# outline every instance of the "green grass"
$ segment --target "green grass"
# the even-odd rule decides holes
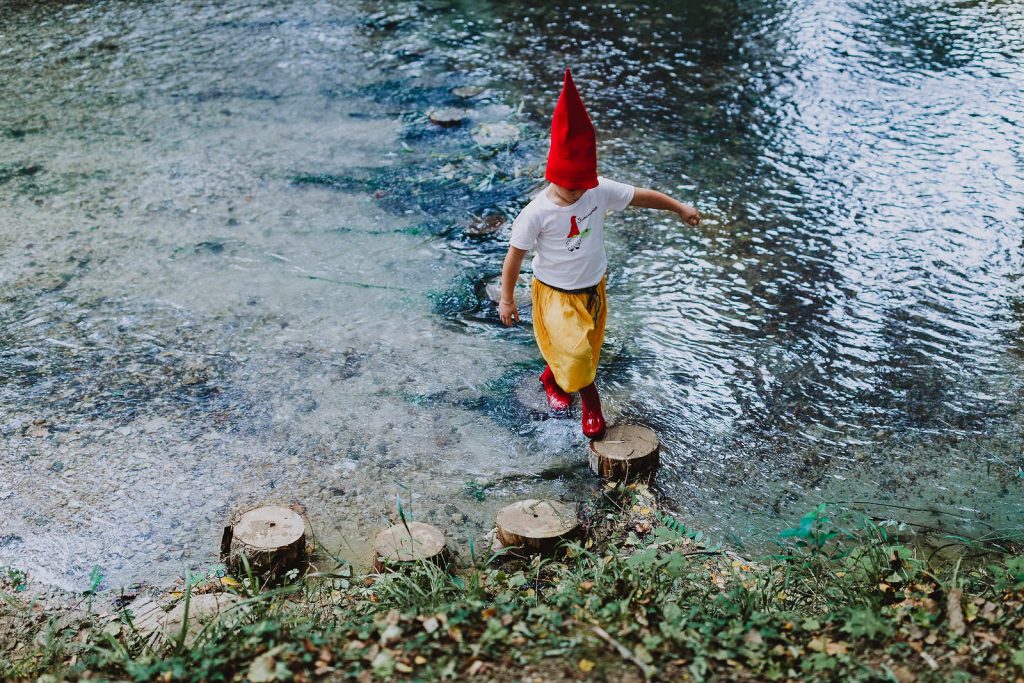
[[[778,551],[753,563],[710,546],[671,516],[658,512],[644,487],[609,490],[584,516],[586,534],[553,558],[484,557],[452,574],[428,563],[390,574],[359,576],[344,567],[265,592],[242,590],[249,612],[242,625],[228,632],[209,627],[190,648],[178,640],[156,653],[134,639],[128,614],[104,627],[98,620],[86,629],[45,627],[42,641],[0,661],[0,674],[6,678],[112,678],[136,680],[288,680],[405,678],[425,681],[483,673],[497,680],[517,680],[527,671],[540,671],[545,681],[590,678],[761,680],[970,680],[980,677],[1011,680],[1024,674],[1024,560],[1005,543],[961,541],[939,554],[924,545],[893,537],[886,527],[867,519],[835,521],[823,505],[780,534]],[[219,578],[190,585],[191,591],[224,590]]]

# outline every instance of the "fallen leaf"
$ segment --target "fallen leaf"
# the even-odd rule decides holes
[[[908,668],[903,666],[899,666],[893,669],[893,674],[899,683],[914,683],[917,678],[916,674]]]

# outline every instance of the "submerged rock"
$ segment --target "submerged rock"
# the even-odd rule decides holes
[[[485,91],[485,87],[473,85],[463,86],[452,89],[452,94],[459,98],[470,99],[478,96]]]
[[[443,108],[441,109],[434,109],[427,112],[429,120],[434,124],[443,127],[456,127],[461,126],[463,122],[471,117],[472,113],[470,110],[459,108]]]
[[[513,124],[506,122],[500,122],[496,123],[484,123],[477,126],[472,133],[472,139],[478,145],[487,147],[508,145],[517,142],[520,138],[520,131],[518,127]]]
[[[505,224],[505,217],[500,214],[493,213],[474,217],[464,231],[467,236],[474,237],[485,237],[497,233]]]

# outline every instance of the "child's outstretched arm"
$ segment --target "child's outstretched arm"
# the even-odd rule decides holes
[[[515,286],[519,276],[522,262],[528,251],[510,246],[503,265],[501,283],[501,296],[499,304],[499,317],[506,326],[511,326],[519,321],[519,313],[514,298]]]
[[[636,207],[657,209],[671,211],[679,215],[682,220],[692,226],[696,226],[700,223],[701,217],[698,211],[693,207],[678,201],[663,193],[655,190],[637,187],[630,205]]]

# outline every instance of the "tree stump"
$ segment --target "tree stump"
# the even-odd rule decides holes
[[[503,547],[518,546],[530,552],[548,552],[554,549],[559,542],[573,534],[578,527],[578,519],[575,505],[553,501],[530,499],[511,504],[501,509],[497,515],[497,537]]]
[[[474,217],[464,230],[464,234],[470,237],[478,238],[490,236],[498,232],[505,225],[505,219],[503,215],[499,213],[488,213],[483,215]]]
[[[607,429],[605,436],[599,440],[591,441],[589,461],[591,470],[602,478],[624,481],[652,472],[658,466],[660,445],[657,434],[649,428],[639,425],[617,425]]]
[[[397,524],[379,533],[374,541],[374,559],[373,564],[375,571],[381,572],[388,568],[395,568],[401,565],[421,561],[428,561],[443,566],[448,563],[448,555],[444,533],[436,527],[422,522],[408,522],[408,524]]]
[[[265,506],[243,513],[230,528],[225,529],[225,536],[222,542],[222,552],[226,549],[226,563],[237,570],[244,568],[242,556],[246,558],[252,573],[265,578],[279,577],[291,569],[304,569],[307,562],[305,532],[303,518],[291,509],[277,506]]]

